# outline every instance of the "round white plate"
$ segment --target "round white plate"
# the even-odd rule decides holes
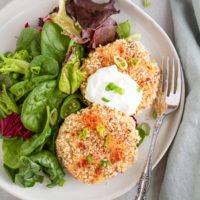
[[[2,153],[0,150],[0,186],[7,191],[22,199],[31,200],[45,200],[43,199],[53,200],[57,199],[62,200],[100,200],[113,199],[123,194],[135,186],[139,178],[145,163],[147,153],[150,140],[150,136],[139,148],[139,154],[137,163],[127,171],[103,183],[89,186],[81,183],[73,179],[73,177],[68,174],[66,176],[66,182],[64,187],[56,187],[52,189],[48,189],[45,184],[37,184],[34,188],[25,189],[12,183],[5,172],[2,166]],[[32,25],[36,25],[38,17],[44,16],[56,6],[58,6],[58,0],[15,0],[7,5],[4,9],[0,11],[0,52],[10,51],[15,49],[16,38],[19,34],[26,22],[28,22]],[[159,63],[162,56],[168,56],[178,58],[176,51],[169,38],[156,22],[153,20],[139,8],[132,3],[131,0],[117,0],[117,7],[121,10],[120,14],[113,17],[119,22],[129,19],[131,20],[133,31],[142,35],[142,41],[145,46],[151,53],[152,57]],[[184,103],[184,91],[182,97],[182,102],[179,110],[175,113],[166,118],[165,122],[163,125],[157,141],[153,162],[154,166],[155,167],[169,147],[177,131],[182,115]],[[141,121],[147,121],[151,124],[154,124],[146,112],[146,116],[140,117]]]

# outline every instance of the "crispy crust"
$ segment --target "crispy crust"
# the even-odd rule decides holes
[[[121,112],[104,106],[96,105],[92,105],[91,107],[81,110],[78,114],[73,114],[66,118],[60,129],[56,142],[57,155],[66,170],[67,170],[77,179],[82,182],[90,184],[100,182],[114,176],[118,173],[124,171],[135,162],[137,155],[137,144],[139,140],[138,132],[135,129],[135,121],[131,117],[127,116]],[[90,134],[85,138],[80,140],[79,134],[84,128],[88,128]],[[98,125],[103,125],[104,129],[103,136],[98,134],[100,133],[96,129]],[[101,170],[101,165],[104,160],[109,160],[109,165],[102,169]],[[92,163],[89,163],[86,158],[89,154],[92,158]],[[106,141],[109,136],[111,142],[107,143]]]

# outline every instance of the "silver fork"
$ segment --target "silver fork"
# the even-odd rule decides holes
[[[142,174],[140,180],[138,184],[138,188],[137,195],[135,199],[136,200],[144,200],[147,198],[147,194],[149,189],[151,179],[152,167],[152,158],[156,142],[157,137],[161,126],[165,117],[171,113],[177,110],[179,106],[181,98],[182,82],[182,71],[179,59],[176,63],[174,57],[170,63],[169,57],[165,58],[167,59],[162,58],[162,64],[161,68],[162,72],[161,78],[162,90],[162,96],[164,97],[166,108],[163,114],[157,119],[155,123],[152,137],[149,149],[147,160]],[[172,66],[170,70],[170,65]]]

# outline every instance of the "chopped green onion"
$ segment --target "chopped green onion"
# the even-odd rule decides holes
[[[139,128],[143,129],[144,130],[146,135],[148,136],[150,133],[150,129],[151,129],[149,125],[150,124],[143,122],[145,123],[141,123],[139,126]]]
[[[152,115],[153,119],[157,119],[157,112],[154,110],[152,113]]]
[[[79,139],[84,139],[88,137],[89,133],[89,129],[88,128],[84,128],[79,134],[79,136],[78,134]]]
[[[86,158],[86,159],[89,164],[92,164],[93,160],[92,156],[90,155],[89,154]]]
[[[100,137],[103,137],[104,135],[105,128],[102,124],[98,124],[100,125],[97,125],[96,129]]]
[[[117,33],[120,38],[128,38],[126,37],[130,36],[131,30],[131,25],[130,20],[126,20],[126,21],[117,25]]]
[[[140,140],[138,144],[136,145],[138,146],[143,142],[144,138],[150,134],[150,128],[149,124],[145,123],[141,123],[136,129],[137,129],[140,137]]]
[[[117,55],[115,56],[114,57],[114,62],[117,66],[118,68],[123,70],[128,68],[128,65],[125,59],[122,57],[118,55]]]
[[[103,169],[107,167],[110,163],[110,161],[109,160],[106,160],[102,161],[102,162],[100,166],[100,169]]]
[[[124,90],[121,88],[119,87],[114,90],[115,92],[115,93],[121,94],[119,95],[122,95],[124,94]]]
[[[111,136],[109,135],[107,135],[105,141],[105,147],[107,147],[108,148],[110,144],[111,138]]]
[[[140,86],[137,86],[137,92],[140,93],[141,91],[141,90]]]
[[[143,0],[143,6],[146,8],[150,6],[151,4],[150,0]]]
[[[115,84],[116,83],[111,82],[106,86],[105,90],[108,91],[113,91],[118,94],[123,95],[124,93],[124,89],[123,89]]]
[[[132,34],[132,35],[125,39],[129,41],[134,41],[132,40],[136,41],[140,41],[141,39],[141,34]]]
[[[137,146],[141,146],[140,145],[143,141],[146,136],[145,132],[144,131],[144,130],[138,127],[135,129],[137,130],[140,137],[139,144],[138,142]]]
[[[102,97],[102,101],[106,102],[106,103],[111,101],[105,97]]]
[[[130,59],[129,58],[129,62],[134,65],[137,65],[139,61],[139,58],[134,57]]]

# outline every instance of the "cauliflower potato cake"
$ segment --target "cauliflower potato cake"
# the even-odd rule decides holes
[[[137,144],[139,140],[138,132],[135,128],[135,122],[132,118],[117,110],[102,106],[93,104],[92,106],[81,110],[79,113],[68,116],[61,127],[56,142],[56,148],[58,157],[65,169],[71,173],[75,178],[82,182],[89,184],[93,184],[107,179],[118,174],[118,173],[123,172],[136,161],[137,155]]]
[[[87,85],[88,78],[93,74],[99,69],[105,67],[111,66],[116,64],[115,58],[117,56],[123,59],[127,64],[127,68],[117,68],[121,72],[127,74],[139,85],[142,90],[143,94],[142,95],[142,99],[138,107],[137,106],[136,114],[138,114],[146,108],[150,107],[153,103],[156,97],[157,92],[159,84],[160,74],[160,70],[156,62],[152,61],[150,57],[149,53],[139,41],[121,39],[102,47],[97,48],[95,51],[90,53],[88,57],[84,62],[80,69],[86,73],[86,77],[81,86],[81,90],[84,97]],[[111,79],[112,81],[112,76]]]

